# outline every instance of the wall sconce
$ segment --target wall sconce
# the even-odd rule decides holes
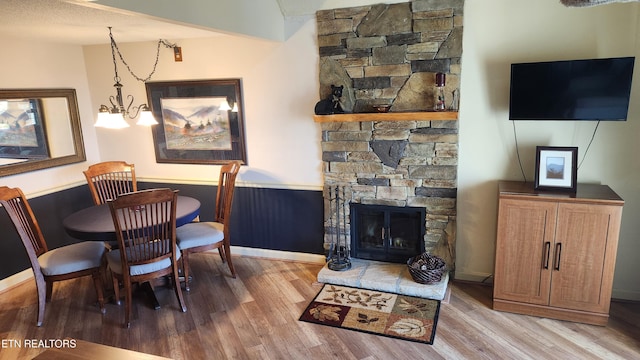
[[[115,76],[114,76],[116,92],[115,96],[110,96],[109,101],[112,107],[102,104],[99,109],[97,121],[93,126],[114,129],[119,129],[129,127],[129,123],[125,120],[125,116],[132,120],[140,114],[137,125],[149,126],[158,124],[148,106],[144,103],[137,106],[133,106],[134,98],[131,94],[127,96],[128,104],[125,108],[122,92],[123,85],[120,82],[115,54],[118,53],[120,59],[135,79],[142,82],[148,81],[155,72],[159,57],[159,52],[161,44],[168,48],[177,48],[176,44],[170,44],[161,39],[158,42],[156,58],[153,69],[147,78],[143,79],[133,73],[121,54],[113,37],[112,32],[112,27],[108,27],[109,31],[111,50]]]

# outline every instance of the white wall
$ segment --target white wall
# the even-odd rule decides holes
[[[151,81],[241,78],[244,104],[246,139],[249,166],[242,169],[238,181],[247,185],[284,188],[317,189],[321,187],[320,127],[312,121],[313,107],[318,98],[318,66],[314,21],[309,21],[300,32],[291,37],[286,43],[273,42],[242,37],[222,36],[205,39],[177,40],[183,51],[183,62],[174,62],[171,50],[162,48],[159,66]],[[151,130],[133,125],[125,130],[97,129],[97,135],[101,160],[122,159],[135,163],[137,175],[147,178],[202,182],[217,180],[218,166],[176,164],[156,164]],[[113,94],[113,68],[109,45],[85,46],[88,79],[91,85],[94,108],[107,101],[108,96]],[[156,43],[117,44],[135,74],[144,79],[151,70],[156,52]],[[135,80],[120,63],[119,69],[125,95],[132,94],[138,103],[147,101],[144,84]]]
[[[92,115],[87,78],[83,70],[85,66],[82,48],[78,46],[44,43],[6,38],[2,38],[2,55],[0,59],[0,85],[3,89],[22,88],[75,88],[77,94],[80,116],[82,123],[86,154],[88,162],[97,162],[99,157],[94,130],[91,123]],[[87,162],[74,164],[22,174],[8,176],[0,178],[0,185],[12,187],[20,187],[26,195],[30,197],[62,189],[85,181],[82,172],[87,167]]]
[[[637,36],[638,4],[617,4],[586,8],[566,8],[557,0],[466,0],[465,6],[460,119],[460,147],[458,209],[457,276],[480,280],[493,272],[493,266],[497,205],[497,180],[523,180],[517,158],[513,126],[516,130],[519,150],[527,180],[534,181],[535,146],[577,146],[579,150],[578,182],[607,184],[625,200],[614,286],[614,297],[640,299],[640,285],[636,276],[640,270],[637,220],[640,197],[638,186],[640,179],[637,138],[640,131],[640,108],[632,101],[627,122],[602,122],[586,156],[585,151],[595,128],[596,122],[512,122],[508,120],[509,76],[511,62],[626,56],[635,56],[638,52]],[[640,99],[640,72],[636,68],[632,93],[632,99]]]

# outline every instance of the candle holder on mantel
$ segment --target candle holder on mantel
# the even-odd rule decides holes
[[[445,98],[444,89],[446,81],[446,75],[443,73],[436,73],[435,77],[436,89],[436,94],[435,111],[446,111]]]
[[[332,229],[331,241],[327,258],[327,266],[330,270],[339,271],[349,270],[351,267],[349,243],[347,245],[346,222],[347,215],[344,206],[346,203],[345,186],[328,186],[329,206],[329,228]],[[344,227],[341,227],[341,222]]]

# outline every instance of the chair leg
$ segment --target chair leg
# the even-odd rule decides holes
[[[125,321],[124,325],[126,328],[130,328],[131,322],[130,320],[132,311],[132,285],[130,280],[129,279],[125,279],[124,283],[125,295]]]
[[[46,286],[46,300],[48,303],[51,299],[52,295],[53,281],[47,280],[45,278]]]
[[[223,247],[218,247],[219,254],[221,259],[223,263],[226,261],[225,258],[225,256]]]
[[[37,274],[36,272],[35,277],[38,299],[38,306],[37,325],[38,327],[42,326],[44,320],[46,299],[46,291],[47,285],[42,274]]]
[[[119,281],[118,279],[112,271],[112,278],[114,294],[114,300],[117,305],[119,305],[121,304],[119,287]]]
[[[98,270],[96,270],[92,275],[92,276],[96,290],[97,297],[100,308],[101,313],[105,315],[106,311],[104,304],[103,286],[102,279],[102,271]]]
[[[104,289],[106,289],[107,284],[108,285],[112,278],[112,273],[109,266],[106,255],[107,254],[103,255],[100,272],[101,270],[101,272],[103,284],[105,285]],[[105,245],[106,247],[106,242]]]
[[[236,275],[235,270],[232,263],[231,256],[230,247],[230,243],[227,241],[225,241],[224,244],[224,252],[226,257],[227,263],[231,272],[232,277],[236,279]]]
[[[178,268],[177,262],[174,262],[173,267],[173,273],[174,289],[179,302],[180,307],[182,312],[186,312],[187,311],[186,304],[185,304],[179,279]],[[188,278],[185,278],[185,284],[187,284],[187,289],[188,287]],[[185,272],[185,277],[187,276]]]
[[[190,291],[189,282],[189,269],[188,254],[189,254],[188,250],[186,251],[182,251],[181,256],[183,272],[185,286],[185,290],[188,292]],[[180,285],[179,281],[177,284]]]

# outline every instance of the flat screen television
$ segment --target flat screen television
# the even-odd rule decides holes
[[[627,116],[635,57],[614,58],[518,63],[511,64],[511,74],[509,116],[509,120],[586,120],[625,121]]]

